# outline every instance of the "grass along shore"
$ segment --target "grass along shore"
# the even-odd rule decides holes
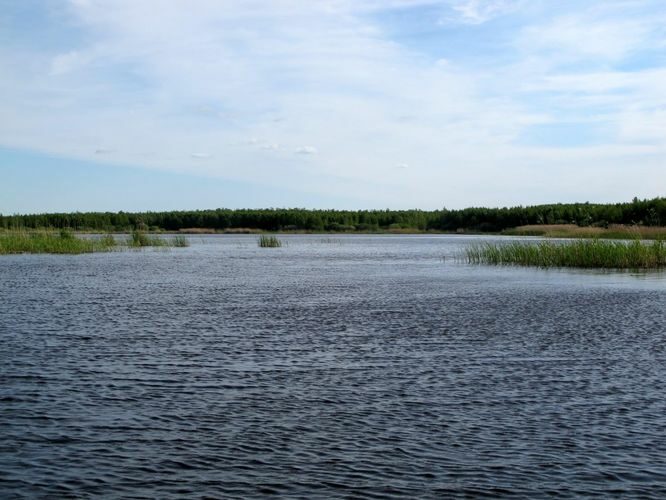
[[[464,258],[472,264],[511,265],[531,266],[544,268],[561,267],[612,269],[654,269],[666,267],[666,244],[660,239],[647,244],[637,240],[629,242],[602,240],[582,240],[559,242],[542,241],[534,242],[484,243],[469,246],[464,252]]]
[[[58,232],[50,231],[19,231],[0,231],[0,254],[19,254],[23,253],[40,254],[78,254],[115,251],[130,248],[153,247],[180,247],[189,246],[188,240],[183,236],[166,239],[146,235],[140,232],[133,232],[123,245],[118,243],[113,235],[108,234],[98,238],[82,238],[78,237],[68,230],[62,230]]]

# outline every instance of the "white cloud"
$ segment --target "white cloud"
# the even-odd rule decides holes
[[[518,9],[523,2],[519,0],[456,0],[451,6],[457,16],[453,19],[467,24],[476,25],[485,23],[497,17]],[[451,18],[444,18],[439,22],[446,22],[451,20]]]
[[[91,0],[69,0],[70,4],[71,4],[75,7],[85,8],[90,6],[91,2]]]
[[[318,149],[312,146],[302,146],[302,147],[295,148],[294,153],[302,155],[314,155],[318,154]]]
[[[243,142],[243,143],[248,145],[255,149],[267,151],[278,151],[282,149],[279,143],[270,141],[268,140],[260,139],[253,137]]]
[[[78,51],[70,51],[70,52],[59,54],[54,57],[53,58],[50,65],[50,75],[62,75],[78,69],[86,65],[91,59],[91,54],[87,53],[82,53]]]
[[[303,191],[376,200],[380,204],[393,203],[429,207],[495,203],[528,202],[529,188],[566,192],[572,188],[560,169],[579,167],[579,172],[597,172],[610,165],[611,178],[640,194],[638,180],[620,171],[635,155],[656,180],[665,180],[660,160],[666,141],[660,107],[666,105],[666,69],[619,70],[612,65],[653,44],[659,16],[598,16],[582,7],[550,16],[550,7],[541,8],[546,13],[512,28],[499,63],[476,52],[469,62],[461,50],[422,52],[388,37],[374,14],[384,9],[405,9],[425,6],[456,11],[456,21],[473,25],[474,36],[485,36],[493,18],[512,15],[533,2],[511,1],[349,1],[223,2],[208,0],[162,1],[156,16],[154,3],[116,0],[111,8],[102,0],[71,1],[71,23],[85,35],[67,51],[42,49],[25,55],[0,47],[0,68],[10,68],[0,80],[0,145],[37,149],[62,156],[216,176],[292,188],[295,177]],[[534,124],[556,123],[564,113],[572,121],[604,122],[612,132],[604,147],[582,146],[562,154],[558,149],[520,146],[519,137]],[[418,166],[419,176],[406,176],[399,158]],[[606,152],[622,152],[622,163]],[[224,162],[200,161],[208,157],[225,158]],[[304,155],[308,161],[295,161],[294,154]]]
[[[660,109],[646,111],[641,109],[628,110],[620,115],[619,126],[619,135],[622,140],[633,143],[646,144],[653,144],[656,142],[663,142],[664,137],[666,137],[666,105]],[[666,170],[666,165],[663,166]]]
[[[570,15],[559,17],[548,23],[530,27],[524,30],[520,41],[523,50],[531,52],[540,51],[546,52],[544,56],[557,61],[574,59],[599,58],[613,61],[621,59],[640,47],[645,41],[649,33],[649,25],[635,20],[613,19],[596,19],[588,15]]]

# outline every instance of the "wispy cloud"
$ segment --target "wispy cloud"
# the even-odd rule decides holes
[[[8,38],[15,41],[0,48],[0,145],[44,151],[61,156],[222,177],[283,187],[297,182],[302,191],[367,199],[371,185],[374,199],[420,206],[510,203],[510,197],[523,204],[531,199],[603,198],[610,188],[602,183],[572,185],[561,172],[576,169],[581,176],[604,171],[629,194],[653,194],[666,174],[662,162],[666,141],[663,111],[666,107],[666,61],[663,57],[666,5],[658,0],[557,2],[510,0],[442,0],[238,2],[163,0],[156,16],[154,3],[130,0],[53,2],[53,8],[36,11],[52,27],[39,36],[19,37],[32,29],[12,7],[6,15],[17,19]],[[551,134],[544,143],[523,140],[536,128],[548,123],[565,136],[567,123],[594,131],[595,142],[564,146],[565,139]],[[623,166],[640,162],[654,181],[645,186]],[[419,176],[405,176],[400,157],[418,166]],[[399,19],[389,30],[387,19]],[[201,160],[224,157],[224,162]]]
[[[482,24],[498,16],[506,14],[518,8],[523,2],[520,0],[456,0],[451,6],[454,12],[457,14],[456,19],[464,23],[475,25]]]
[[[78,51],[72,51],[64,53],[58,54],[52,58],[50,74],[53,75],[62,75],[83,67],[92,59],[92,55],[89,53],[82,53]]]
[[[303,147],[299,147],[294,150],[295,153],[301,155],[314,155],[318,154],[318,149],[312,146],[301,146]]]
[[[652,26],[640,20],[622,19],[615,18],[607,19],[593,19],[593,12],[586,15],[570,15],[559,17],[544,24],[529,27],[523,31],[520,42],[524,51],[531,52],[543,52],[543,56],[558,62],[576,60],[580,61],[595,58],[604,61],[617,61],[639,49],[648,41]]]

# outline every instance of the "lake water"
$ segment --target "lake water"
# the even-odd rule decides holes
[[[72,256],[26,255],[0,257],[0,497],[246,498],[274,494],[299,498],[353,498],[479,496],[636,496],[662,498],[666,495],[666,273],[633,273],[470,266],[454,258],[464,245],[480,239],[458,236],[285,236],[282,249],[258,248],[256,236],[190,236],[191,248]]]

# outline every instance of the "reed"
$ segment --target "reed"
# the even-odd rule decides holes
[[[282,242],[275,236],[261,235],[258,241],[259,247],[263,247],[274,248],[282,246]]]
[[[601,240],[579,240],[563,242],[552,242],[544,241],[536,243],[531,242],[489,243],[472,245],[464,251],[464,256],[468,263],[475,264],[510,265],[532,266],[545,268],[562,267],[617,269],[649,269],[666,267],[666,246],[662,240],[656,240],[650,243],[646,243],[636,240],[630,242]]]
[[[184,236],[180,235],[176,235],[171,239],[169,241],[170,246],[177,247],[188,247],[190,244],[188,239]]]
[[[98,239],[82,239],[75,236],[69,231],[63,230],[58,233],[47,231],[25,231],[19,230],[0,233],[0,254],[40,253],[61,254],[76,254],[111,251],[117,246],[113,236],[108,235]]]
[[[158,236],[150,236],[141,231],[134,230],[126,240],[126,245],[131,248],[156,247],[189,247],[189,241],[184,235],[177,235],[172,238],[161,238]]]
[[[131,248],[152,247],[160,247],[167,246],[167,241],[161,238],[154,236],[150,236],[141,231],[135,230],[129,236],[126,241],[126,245]]]
[[[656,240],[661,239],[666,239],[666,227],[660,226],[647,226],[631,225],[611,224],[607,228],[599,227],[582,227],[572,224],[545,224],[543,225],[526,225],[504,230],[501,234],[519,236],[535,236],[561,238],[594,238],[617,239],[635,239],[635,238]]]

